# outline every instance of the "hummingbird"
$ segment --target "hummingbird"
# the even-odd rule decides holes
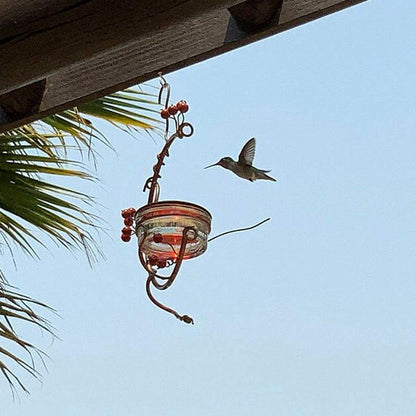
[[[254,159],[255,153],[255,149],[256,143],[255,138],[251,138],[243,147],[238,157],[238,161],[234,161],[231,157],[225,157],[220,160],[216,163],[205,167],[205,169],[215,166],[220,166],[231,171],[238,176],[251,182],[262,179],[266,180],[275,181],[275,179],[265,174],[271,171],[269,170],[262,170],[257,168],[252,165]]]

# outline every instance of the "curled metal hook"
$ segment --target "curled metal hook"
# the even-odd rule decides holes
[[[168,108],[170,99],[170,86],[168,82],[165,79],[162,74],[162,72],[159,72],[158,74],[161,87],[159,93],[158,99],[158,103],[162,105],[162,102],[163,92],[166,91],[166,95],[164,105],[164,109]],[[169,133],[169,118],[167,118],[165,124],[165,130],[164,137],[166,141]],[[176,123],[176,118],[175,120],[175,125]]]
[[[162,104],[162,96],[164,91],[166,91],[165,106],[165,108],[167,108],[169,103],[170,95],[170,86],[168,82],[165,79],[162,74],[162,72],[159,72],[158,74],[161,87],[159,92],[158,101],[159,104]]]

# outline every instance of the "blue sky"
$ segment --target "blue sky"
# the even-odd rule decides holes
[[[367,2],[284,33],[168,75],[174,99],[186,99],[192,106],[187,119],[196,127],[193,138],[176,142],[161,176],[161,199],[179,199],[204,205],[213,215],[213,234],[253,224],[269,216],[273,219],[254,231],[227,236],[212,242],[203,256],[185,263],[175,284],[159,298],[195,319],[195,326],[187,326],[154,307],[146,297],[144,286],[146,275],[138,263],[135,243],[122,244],[118,237],[121,226],[120,208],[145,205],[147,197],[141,191],[163,142],[144,135],[134,138],[104,127],[118,153],[102,148],[98,171],[101,183],[83,185],[100,203],[99,212],[109,224],[108,236],[103,235],[101,245],[108,259],[91,269],[81,255],[77,258],[53,246],[40,263],[18,255],[18,269],[3,267],[10,281],[29,294],[55,307],[62,318],[51,317],[61,339],[50,345],[48,337],[27,331],[30,340],[42,346],[51,357],[42,384],[25,379],[32,393],[13,403],[6,383],[1,388],[2,415],[123,416],[150,414],[161,416],[271,415],[317,416],[414,415],[416,411],[416,329],[416,255],[416,172],[415,168],[416,94],[415,3],[397,0]],[[257,137],[256,167],[269,169],[278,182],[245,182],[221,168],[202,169],[226,155],[236,158],[243,144],[251,137]]]

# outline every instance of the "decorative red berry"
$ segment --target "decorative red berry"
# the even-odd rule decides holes
[[[155,233],[153,236],[153,241],[156,243],[161,243],[163,241],[163,237],[162,234],[158,233]]]
[[[124,232],[121,236],[121,240],[125,242],[129,242],[131,239],[131,235],[129,234],[124,234]]]
[[[130,217],[126,218],[124,218],[124,224],[127,226],[129,226],[133,225],[133,219]]]
[[[182,113],[186,113],[189,109],[189,106],[185,100],[180,100],[177,104],[176,106],[178,110]]]
[[[128,209],[125,209],[121,211],[121,215],[123,218],[127,218],[131,217],[130,212],[129,214]]]
[[[123,227],[122,231],[121,229],[122,233],[122,234],[131,235],[132,229],[128,226],[124,227]]]
[[[132,218],[136,212],[136,209],[132,207],[131,207],[127,209],[127,211],[130,215]]]
[[[170,117],[170,113],[169,113],[168,109],[164,108],[166,109],[162,109],[160,114],[163,119],[168,119]]]
[[[124,218],[132,218],[134,215],[136,211],[136,209],[132,207],[125,209],[121,211],[121,216]]]
[[[178,109],[176,105],[170,105],[168,108],[168,113],[171,115],[175,115],[178,111]]]
[[[157,261],[157,267],[160,268],[165,268],[166,266],[166,260],[162,259],[161,259]]]
[[[153,254],[148,257],[148,261],[150,265],[155,265],[157,264],[159,259],[158,258],[155,254]]]

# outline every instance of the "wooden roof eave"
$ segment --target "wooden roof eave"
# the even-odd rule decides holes
[[[98,0],[2,0],[0,7],[7,12],[0,17],[0,132],[35,120],[107,94],[153,78],[161,71],[167,73],[294,27],[366,0],[250,0],[243,2],[239,0],[124,0],[120,1]]]

